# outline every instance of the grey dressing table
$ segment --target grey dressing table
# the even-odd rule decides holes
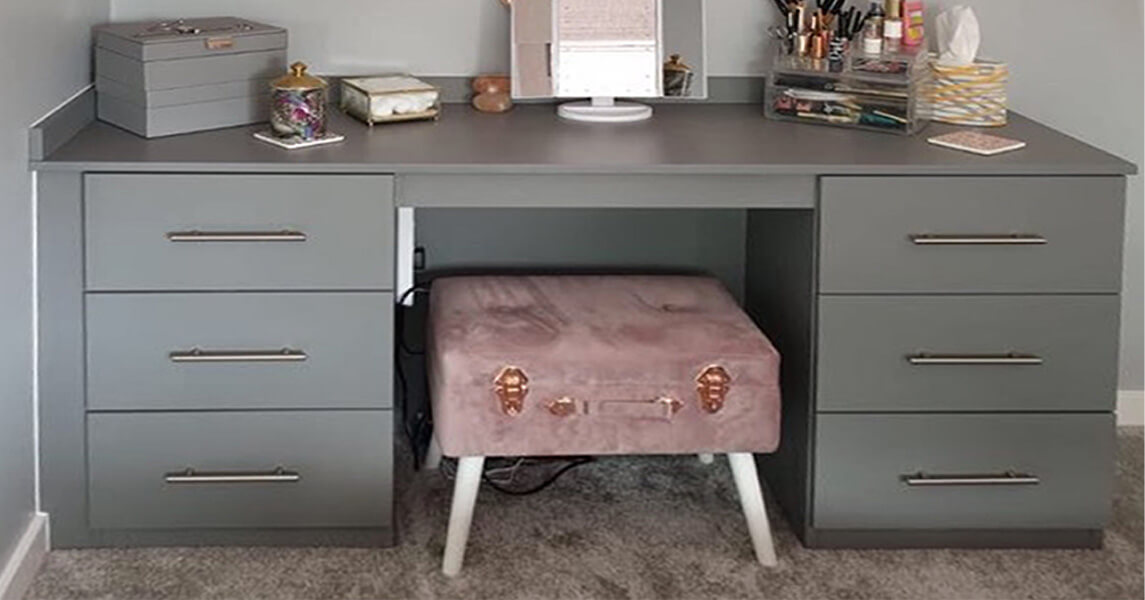
[[[391,540],[394,314],[397,214],[414,207],[417,239],[430,270],[507,267],[679,268],[716,274],[737,294],[784,355],[784,439],[779,454],[761,459],[769,486],[804,543],[815,547],[944,545],[1097,546],[1110,511],[1125,175],[1136,167],[1015,114],[1003,133],[1030,143],[1024,151],[987,159],[929,146],[925,140],[765,121],[757,104],[660,105],[652,122],[604,127],[559,122],[551,106],[520,106],[506,115],[481,115],[463,106],[448,106],[441,121],[373,128],[336,116],[330,128],[349,137],[337,146],[288,153],[251,139],[249,127],[147,141],[73,111],[37,132],[40,366],[43,496],[57,547],[128,544],[275,543],[385,544]]]

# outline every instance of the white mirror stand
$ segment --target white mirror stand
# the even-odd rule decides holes
[[[652,118],[653,110],[651,106],[633,102],[617,102],[611,97],[595,97],[588,101],[570,102],[558,105],[558,116],[568,120],[586,122],[609,123],[637,122]]]

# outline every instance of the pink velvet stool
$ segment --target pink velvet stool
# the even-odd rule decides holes
[[[431,289],[427,354],[435,436],[427,462],[432,469],[442,455],[459,458],[443,567],[448,576],[460,572],[485,456],[542,456],[628,454],[727,454],[759,563],[771,566],[776,560],[753,454],[774,452],[780,440],[779,354],[719,282],[707,277],[673,276],[489,276],[441,278]]]

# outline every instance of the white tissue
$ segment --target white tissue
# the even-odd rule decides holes
[[[939,55],[939,64],[947,66],[970,66],[976,61],[981,39],[979,22],[971,7],[963,5],[958,5],[942,12],[936,19],[936,33]]]

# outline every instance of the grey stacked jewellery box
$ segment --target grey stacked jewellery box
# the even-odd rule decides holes
[[[113,24],[94,28],[98,118],[145,137],[155,137],[262,122],[268,118],[269,82],[286,70],[287,31],[282,28],[230,17]]]

